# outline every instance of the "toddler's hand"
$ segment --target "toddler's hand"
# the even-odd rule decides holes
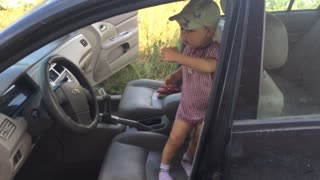
[[[177,80],[175,77],[176,76],[170,75],[166,77],[165,81],[165,85],[169,87],[170,88],[176,88],[176,84]]]
[[[164,61],[172,62],[176,62],[177,60],[177,56],[179,53],[177,49],[175,48],[163,48],[161,51],[161,56]]]

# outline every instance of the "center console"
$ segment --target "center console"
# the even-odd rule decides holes
[[[180,101],[181,95],[180,93],[171,95],[167,97],[163,100],[163,107],[164,115],[160,116],[154,116],[148,119],[140,120],[135,120],[127,118],[123,118],[115,115],[116,113],[111,114],[111,105],[112,97],[104,92],[100,92],[101,96],[97,96],[100,112],[100,122],[107,124],[122,124],[134,128],[139,131],[150,131],[159,133],[164,134],[169,134],[173,123],[178,106]]]
[[[0,113],[0,168],[0,179],[5,180],[12,179],[13,177],[26,159],[30,152],[32,147],[31,139],[30,135],[26,132],[27,124],[23,118],[19,119],[20,118],[13,119],[5,115]]]

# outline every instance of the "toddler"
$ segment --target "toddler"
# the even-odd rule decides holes
[[[180,13],[169,18],[169,20],[176,20],[180,26],[181,30],[181,39],[186,47],[183,51],[183,53],[179,53],[176,48],[163,48],[161,51],[161,56],[164,61],[181,64],[182,66],[166,78],[165,83],[168,87],[175,87],[177,81],[182,80],[182,85],[181,89],[182,95],[172,130],[163,151],[159,175],[159,180],[173,180],[169,173],[170,167],[170,163],[179,148],[184,142],[190,132],[192,131],[191,141],[186,152],[185,152],[181,161],[181,164],[189,177],[191,172],[193,159],[202,128],[202,124],[204,120],[208,105],[208,101],[213,79],[213,74],[216,70],[216,66],[219,49],[219,43],[213,41],[213,36],[220,17],[220,11],[216,3],[211,0],[201,0],[197,2],[192,1],[186,5]]]

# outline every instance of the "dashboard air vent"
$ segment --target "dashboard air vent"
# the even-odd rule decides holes
[[[4,140],[8,140],[14,131],[16,127],[12,122],[7,119],[5,119],[0,125],[0,137],[4,139]]]
[[[18,162],[19,162],[22,157],[22,154],[20,150],[18,150],[14,156],[13,161],[15,166]]]
[[[49,77],[52,82],[56,82],[55,81],[58,77],[59,76],[55,71],[51,70],[49,72]]]

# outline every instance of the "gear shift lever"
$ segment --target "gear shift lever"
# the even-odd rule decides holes
[[[114,123],[112,122],[111,111],[111,96],[105,92],[106,91],[102,88],[101,87],[98,91],[100,96],[97,97],[100,113],[101,121],[105,123]]]

